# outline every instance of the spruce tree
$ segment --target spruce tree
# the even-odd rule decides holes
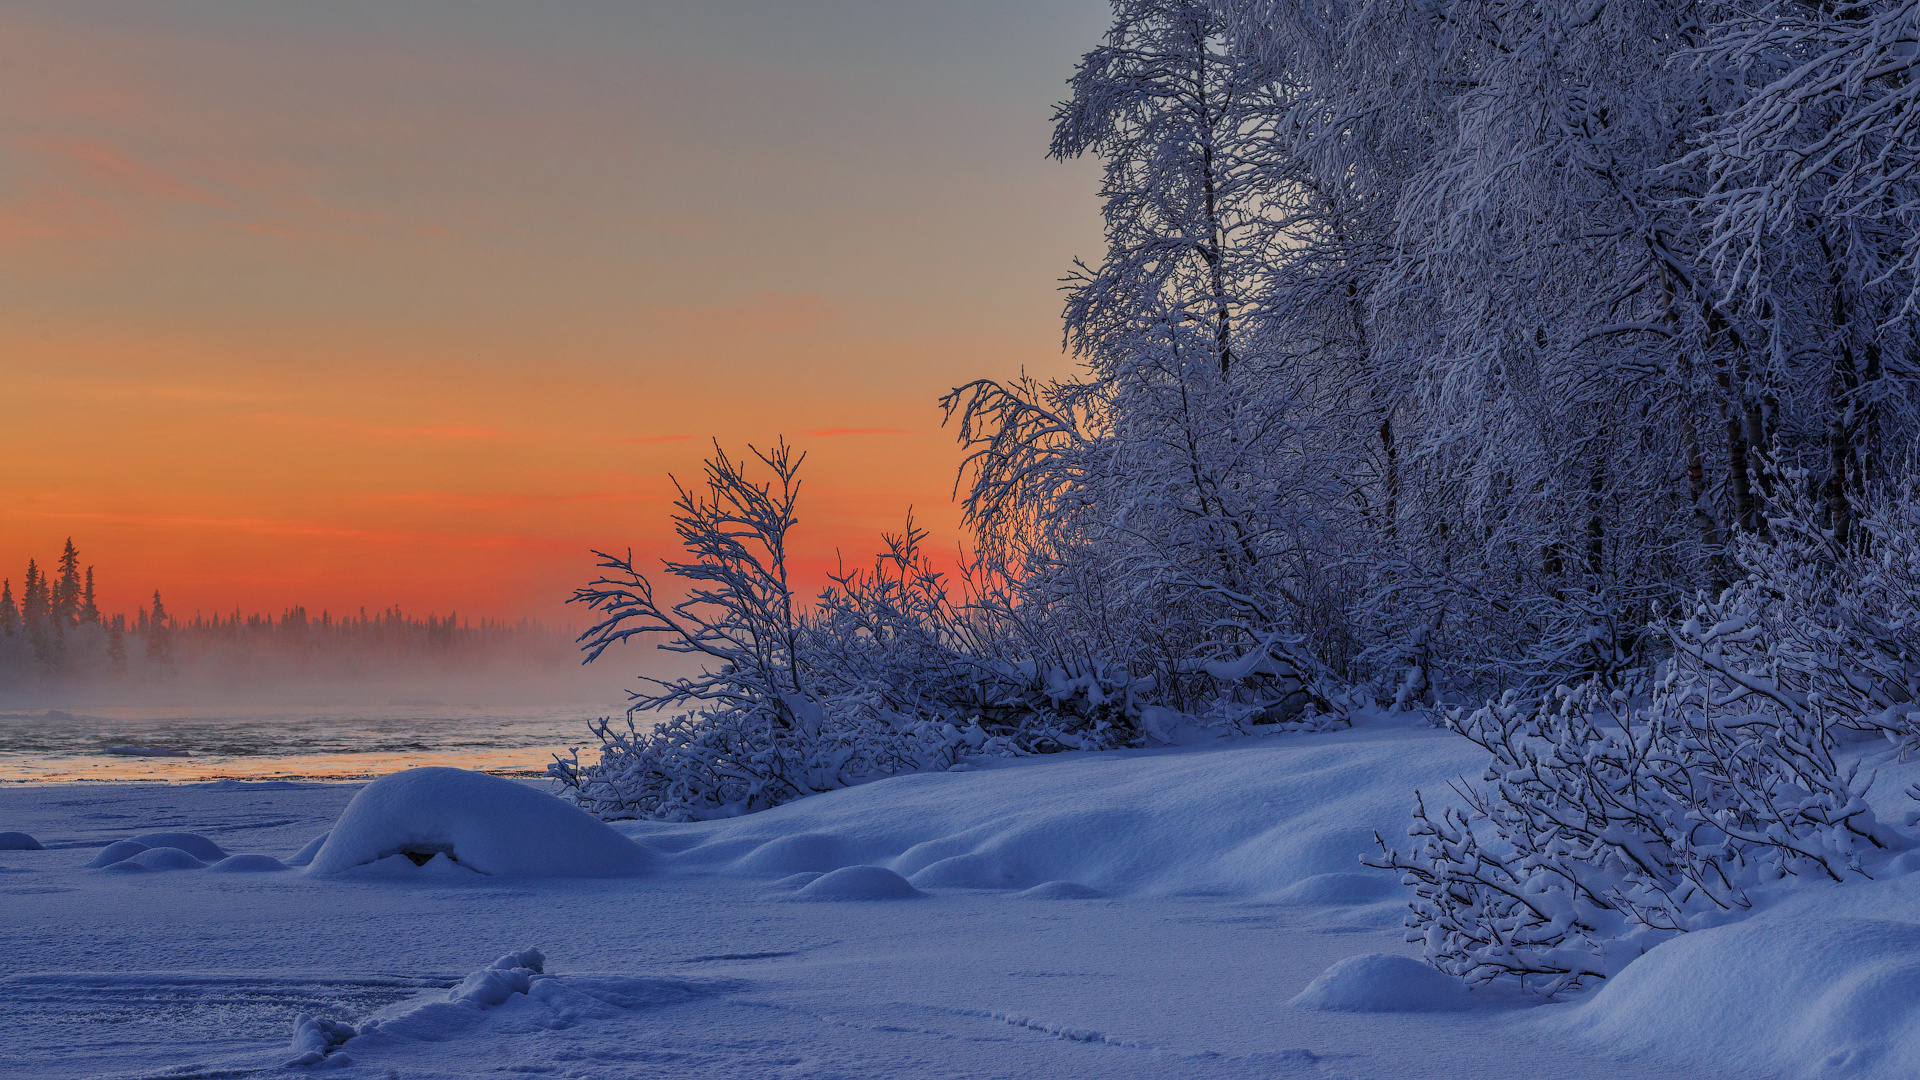
[[[30,636],[37,636],[44,631],[48,613],[48,598],[46,581],[38,568],[35,560],[30,559],[23,581],[22,610],[22,625]]]
[[[108,634],[106,653],[111,669],[117,673],[124,672],[126,667],[126,652],[124,636],[125,630],[125,616],[116,614],[113,618]]]
[[[172,660],[169,619],[164,607],[159,591],[155,589],[147,636],[146,653],[148,660],[160,665],[170,664]]]
[[[64,629],[78,624],[81,595],[81,584],[78,553],[69,536],[59,560],[59,575],[50,588],[51,620]]]
[[[11,590],[10,578],[0,582],[0,635],[11,637],[15,635],[19,626],[20,614]]]
[[[36,660],[43,668],[51,661],[48,629],[50,610],[48,580],[39,569],[35,560],[30,559],[23,584],[22,617],[23,626],[32,645]]]
[[[82,624],[99,625],[103,623],[102,616],[97,606],[94,579],[94,568],[90,565],[86,571],[84,585],[81,595],[82,602],[79,613],[79,619]]]

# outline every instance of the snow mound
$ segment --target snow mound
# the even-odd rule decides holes
[[[1223,746],[1055,755],[971,771],[903,775],[817,795],[743,817],[678,824],[643,822],[619,826],[656,849],[664,867],[727,872],[775,880],[799,872],[882,865],[921,888],[1028,889],[1053,881],[1073,881],[1112,895],[1271,895],[1310,879],[1326,877],[1297,895],[1301,902],[1360,903],[1396,889],[1393,874],[1366,875],[1358,857],[1375,851],[1374,834],[1404,836],[1414,790],[1444,801],[1449,779],[1484,768],[1485,751],[1447,731],[1360,728],[1310,737],[1248,740]]]
[[[531,977],[542,973],[545,961],[544,954],[535,948],[502,956],[486,968],[474,972],[448,993],[447,1001],[469,1002],[484,1008],[502,1004],[514,993],[525,994],[531,987]]]
[[[286,865],[293,867],[304,867],[310,865],[315,856],[327,840],[330,833],[323,833],[309,842],[294,855],[286,860]]]
[[[43,850],[43,846],[32,836],[24,832],[10,831],[0,833],[0,850]]]
[[[1920,1067],[1920,924],[1869,919],[1825,918],[1801,921],[1755,920],[1679,935],[1636,959],[1578,1008],[1542,1021],[1551,1027],[1592,1037],[1615,1050],[1640,1050],[1711,1064],[1735,1074],[1775,1073],[1798,1077],[1912,1078]]]
[[[225,857],[227,853],[213,841],[199,834],[180,832],[159,832],[135,836],[133,840],[150,848],[160,848],[167,847],[180,849],[205,862],[216,861]]]
[[[1106,896],[1102,891],[1071,881],[1057,880],[1032,887],[1018,894],[1023,897],[1035,899],[1058,900],[1094,899]]]
[[[100,868],[102,873],[115,874],[127,874],[146,873],[148,868],[128,860],[121,860]]]
[[[239,854],[230,856],[209,866],[209,872],[234,873],[274,872],[288,870],[287,865],[270,856],[262,854]]]
[[[791,891],[798,890],[825,875],[820,872],[804,872],[791,875],[771,883],[770,887],[777,890]]]
[[[147,870],[203,869],[207,864],[187,851],[174,847],[152,847],[131,856],[123,861],[123,865],[137,866]]]
[[[313,1017],[305,1012],[296,1016],[293,1033],[289,1046],[295,1055],[283,1063],[284,1067],[292,1068],[316,1065],[326,1060],[331,1052],[358,1034],[353,1024]],[[351,1058],[343,1054],[334,1057],[330,1064],[337,1067],[351,1063]]]
[[[101,868],[117,863],[149,849],[149,845],[128,839],[110,844],[99,852],[91,861],[86,864],[86,868]]]
[[[1274,898],[1282,903],[1309,905],[1353,905],[1392,901],[1404,901],[1407,894],[1393,874],[1383,873],[1335,873],[1318,875],[1304,879],[1278,892]]]
[[[425,861],[438,853],[482,874],[522,877],[611,877],[637,873],[647,866],[648,852],[601,821],[555,797],[510,780],[454,768],[432,767],[402,771],[372,782],[355,795],[313,857],[307,873],[325,876],[399,855]]]
[[[847,865],[841,842],[834,836],[817,833],[803,833],[775,839],[760,845],[736,862],[735,868],[748,874],[791,874],[801,872],[823,873]]]
[[[1348,957],[1329,967],[1289,1003],[1298,1007],[1337,1012],[1427,1012],[1468,1010],[1475,1007],[1475,1000],[1463,982],[1409,956],[1375,953]]]
[[[426,1053],[436,1058],[444,1056],[444,1044],[459,1038],[491,1039],[503,1035],[535,1035],[562,1030],[587,1021],[613,1019],[643,1007],[677,1004],[697,998],[746,989],[747,983],[729,979],[694,980],[592,975],[559,977],[545,972],[546,958],[538,949],[528,949],[506,954],[442,994],[418,996],[381,1009],[357,1025],[300,1014],[295,1021],[286,1066],[333,1068],[354,1064],[378,1070],[389,1062],[417,1067],[422,1058],[422,1043],[437,1045]],[[339,1051],[351,1041],[354,1057]]]
[[[862,865],[847,867],[825,874],[801,888],[797,894],[803,898],[821,900],[881,900],[917,898],[925,895],[899,875],[883,867]]]

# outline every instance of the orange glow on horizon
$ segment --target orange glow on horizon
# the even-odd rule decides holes
[[[173,613],[402,610],[585,623],[563,600],[594,574],[589,548],[673,556],[671,475],[694,483],[715,437],[734,456],[782,437],[808,453],[794,566],[810,594],[840,562],[863,564],[912,508],[944,557],[961,535],[951,493],[960,454],[935,405],[940,392],[972,376],[1063,371],[1055,280],[1073,255],[1098,250],[1091,166],[1044,162],[1047,108],[1106,6],[1061,0],[1061,10],[1008,6],[1004,18],[1048,20],[1007,40],[1047,56],[922,63],[874,75],[787,55],[776,34],[702,57],[639,16],[562,3],[546,36],[530,36],[516,15],[430,2],[335,27],[320,7],[288,4],[167,10],[29,2],[0,15],[0,379],[10,406],[0,433],[0,573],[17,591],[29,556],[47,565],[69,535],[96,573],[102,610],[132,614],[159,588]],[[1025,84],[992,67],[1017,61],[1035,70]],[[696,18],[664,7],[645,19]]]

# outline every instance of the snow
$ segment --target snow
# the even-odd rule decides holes
[[[893,871],[878,866],[851,866],[828,872],[798,889],[798,896],[812,900],[888,900],[921,898],[926,895]]]
[[[296,853],[286,860],[286,865],[294,867],[304,867],[310,865],[316,855],[327,840],[331,833],[322,833],[307,843]]]
[[[1272,769],[1273,746],[1259,739],[1201,753],[1169,750],[1063,754],[971,770],[899,776],[741,817],[687,825],[634,823],[626,829],[672,867],[720,870],[770,879],[859,865],[884,866],[920,888],[1022,890],[1066,880],[1112,895],[1215,895],[1280,897],[1289,887],[1307,889],[1316,903],[1403,903],[1393,874],[1360,867],[1357,855],[1374,849],[1373,834],[1404,837],[1414,788],[1443,791],[1448,778],[1480,768],[1484,754],[1454,735],[1409,727],[1385,727],[1293,742],[1287,771]],[[1418,747],[1418,753],[1356,750],[1377,743]]]
[[[99,868],[118,863],[147,850],[149,846],[134,840],[122,840],[111,843],[104,848],[90,861],[85,865],[89,868]]]
[[[42,845],[32,836],[24,832],[10,831],[0,833],[0,850],[42,850]]]
[[[208,871],[223,873],[250,873],[283,871],[290,868],[286,864],[271,856],[257,853],[244,853],[230,856],[207,867]]]
[[[224,858],[227,854],[217,843],[202,835],[184,832],[154,832],[133,837],[133,842],[152,848],[168,847],[179,849],[202,861],[214,861]]]
[[[638,873],[647,863],[647,852],[603,823],[568,803],[509,780],[450,768],[436,767],[409,770],[384,777],[366,786],[354,798],[312,858],[307,873],[319,875],[334,874],[406,853],[443,854],[466,867],[484,874],[517,877],[608,877]]]
[[[131,856],[118,865],[139,867],[150,870],[204,869],[207,864],[188,852],[177,847],[152,847]]]
[[[1910,1078],[1920,1073],[1920,923],[1854,918],[1777,921],[1764,918],[1682,935],[1646,953],[1569,1014],[1553,1017],[1549,1027],[1576,1032],[1604,1045],[1672,1054],[1700,1062],[1716,1062],[1749,1074],[1775,1073],[1809,1077]]]
[[[1344,958],[1319,976],[1290,1002],[1294,1006],[1328,1011],[1377,1012],[1457,1011],[1473,1008],[1477,1002],[1465,984],[1414,958],[1395,954],[1373,953]]]
[[[969,772],[891,778],[738,818],[683,824],[585,821],[535,784],[430,769],[365,784],[246,789],[157,784],[0,787],[0,816],[46,841],[45,850],[9,851],[0,884],[0,999],[8,1002],[8,1043],[0,1074],[46,1078],[277,1074],[284,1064],[344,1078],[515,1075],[767,1080],[998,1077],[1122,1080],[1537,1080],[1730,1080],[1765,1075],[1911,1076],[1920,966],[1920,859],[1901,856],[1881,880],[1798,890],[1745,922],[1684,936],[1648,952],[1598,992],[1558,1004],[1450,984],[1415,959],[1400,927],[1404,889],[1358,863],[1376,828],[1391,841],[1404,837],[1414,787],[1434,802],[1483,763],[1456,735],[1375,718],[1352,731],[986,763]],[[231,854],[204,869],[154,870],[142,862],[203,861],[176,844],[119,843],[164,835],[197,837]],[[1874,758],[1882,813],[1897,810],[1920,765]],[[320,853],[310,872],[271,872],[304,847]],[[912,901],[808,902],[890,891]],[[585,876],[613,851],[618,876]],[[401,851],[430,847],[423,866]]]
[[[1049,881],[1023,891],[1019,895],[1032,899],[1065,900],[1098,899],[1106,895],[1098,890],[1070,881]]]

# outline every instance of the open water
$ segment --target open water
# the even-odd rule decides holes
[[[581,746],[583,759],[599,744],[588,729],[591,721],[608,710],[587,705],[545,706],[450,705],[428,700],[411,700],[380,706],[298,707],[196,706],[0,710],[0,782],[70,781],[355,780],[423,765],[448,765],[506,775],[540,775],[554,756]]]

